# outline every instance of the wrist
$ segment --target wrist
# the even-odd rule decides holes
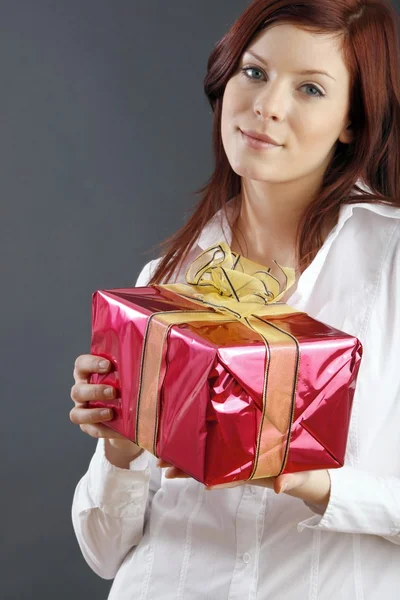
[[[105,456],[110,463],[119,468],[128,469],[131,462],[143,453],[143,449],[138,446],[133,442],[126,440],[110,438],[105,438],[104,445]]]

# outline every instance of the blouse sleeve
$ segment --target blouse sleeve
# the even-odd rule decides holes
[[[145,451],[130,463],[129,469],[121,469],[111,464],[105,456],[104,439],[99,439],[87,471],[76,487],[72,505],[72,524],[82,553],[87,563],[97,575],[105,579],[113,579],[127,554],[134,549],[142,537],[146,516],[151,507],[152,498],[161,485],[161,469],[157,468],[155,457]],[[142,270],[136,282],[136,287],[147,285],[157,261],[150,261]]]
[[[385,261],[380,274],[380,279],[372,306],[364,343],[364,352],[356,388],[357,404],[353,439],[357,438],[353,460],[341,468],[329,470],[331,481],[331,493],[328,505],[323,515],[316,515],[298,524],[299,532],[307,528],[340,532],[377,535],[400,546],[400,257],[400,223],[389,245]]]

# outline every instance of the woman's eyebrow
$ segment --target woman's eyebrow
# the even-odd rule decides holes
[[[298,74],[305,75],[317,74],[321,74],[326,76],[336,81],[336,79],[331,75],[325,71],[308,69],[310,70],[307,70],[299,71]],[[267,66],[268,66],[268,64],[265,59],[264,59],[255,53],[251,51],[246,51],[246,53],[251,55],[258,60]]]

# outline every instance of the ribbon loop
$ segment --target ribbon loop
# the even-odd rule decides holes
[[[215,291],[221,296],[234,299],[239,302],[247,302],[265,304],[279,301],[287,290],[292,286],[295,280],[295,272],[293,268],[283,267],[274,261],[286,281],[282,284],[271,274],[270,270],[233,252],[225,242],[220,243],[206,250],[196,258],[187,271],[186,278],[187,283],[198,288],[197,292],[202,295]]]
[[[226,242],[221,242],[199,254],[190,266],[186,274],[186,284],[173,284],[161,286],[193,300],[211,306],[217,311],[233,315],[241,321],[253,314],[282,314],[283,305],[280,300],[295,281],[295,270],[288,267],[283,267],[274,261],[284,279],[284,284],[272,274],[270,269],[251,261],[232,251]],[[286,307],[283,312],[296,312],[293,308]]]

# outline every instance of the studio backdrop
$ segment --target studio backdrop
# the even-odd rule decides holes
[[[0,5],[0,118],[1,278],[2,418],[1,453],[2,459],[0,593],[1,600],[106,599],[111,583],[93,574],[82,557],[71,526],[71,505],[75,486],[88,467],[96,442],[69,421],[73,364],[78,355],[90,351],[91,295],[96,289],[132,286],[143,264],[158,254],[152,248],[180,227],[198,199],[193,193],[207,181],[212,169],[212,113],[202,89],[207,60],[213,46],[246,7],[247,0],[54,0],[1,0]]]

